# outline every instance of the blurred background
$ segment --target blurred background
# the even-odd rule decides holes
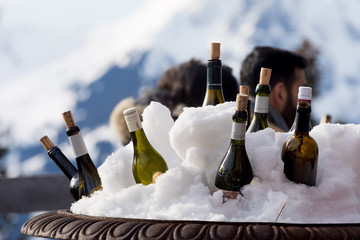
[[[110,154],[123,145],[109,126],[110,113],[118,102],[127,97],[137,98],[147,86],[155,86],[160,75],[169,67],[195,58],[205,62],[209,57],[210,42],[221,42],[221,61],[233,69],[233,75],[238,79],[242,60],[256,45],[277,47],[299,52],[310,61],[309,78],[314,89],[312,117],[318,122],[323,114],[331,114],[333,122],[359,124],[360,112],[358,96],[360,89],[360,2],[355,0],[320,0],[316,1],[284,0],[250,0],[221,2],[213,0],[190,1],[140,0],[125,1],[113,0],[98,1],[90,0],[0,0],[0,175],[9,178],[46,174],[62,173],[48,157],[38,139],[47,134],[63,152],[72,159],[72,153],[65,132],[65,126],[61,113],[72,110],[77,125],[81,128],[86,145],[95,164],[100,166]],[[20,227],[32,214],[0,214],[0,239],[33,239],[20,234]]]

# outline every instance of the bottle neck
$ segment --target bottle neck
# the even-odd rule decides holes
[[[134,148],[137,148],[139,142],[144,143],[148,143],[150,144],[147,138],[143,129],[144,128],[140,128],[134,131],[130,132],[130,134],[133,144]]]
[[[267,116],[269,105],[269,95],[271,90],[270,85],[262,85],[258,84],[255,92],[256,93],[255,100],[254,112],[255,116],[257,113],[264,114],[266,114],[266,118]]]
[[[77,126],[73,126],[75,127],[72,127],[68,129],[67,129],[66,133],[68,137],[78,134],[80,132],[80,128]]]
[[[89,153],[87,149],[79,128],[80,127],[76,126],[68,129],[66,132],[68,136],[70,144],[71,144],[75,157],[76,158],[80,157]]]
[[[222,89],[222,65],[221,60],[214,60],[210,59],[212,60],[208,60],[207,67],[207,89]]]
[[[233,120],[231,136],[231,142],[236,144],[240,144],[245,142],[246,127],[247,119],[248,114],[247,111],[236,111],[233,116]]]
[[[131,119],[127,119],[126,122],[128,129],[130,133],[137,131],[137,130],[142,129],[142,124],[139,117],[137,116]]]
[[[51,158],[62,171],[70,181],[78,172],[76,168],[62,152],[56,145],[55,147],[51,148],[48,152],[49,157]]]
[[[305,102],[301,102],[298,106],[295,121],[296,125],[295,129],[295,133],[298,133],[309,134],[309,127],[310,127],[309,123],[311,115],[311,108],[309,104]],[[307,107],[302,107],[305,106]]]
[[[311,99],[304,99],[298,98],[297,103],[298,104],[301,102],[305,102],[311,104]]]

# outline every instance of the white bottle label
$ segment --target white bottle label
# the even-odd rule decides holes
[[[232,128],[231,139],[238,140],[245,140],[246,126],[246,124],[245,123],[241,123],[233,122]]]
[[[268,113],[269,101],[269,97],[267,96],[257,96],[256,95],[255,102],[254,112],[261,113]]]
[[[72,136],[69,136],[69,140],[73,150],[75,157],[76,158],[77,158],[84,155],[88,153],[85,143],[80,133],[77,134]]]

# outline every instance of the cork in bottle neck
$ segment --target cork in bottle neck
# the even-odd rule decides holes
[[[249,86],[247,85],[240,85],[240,92],[239,90],[240,94],[244,94],[249,96]]]
[[[76,126],[76,123],[75,122],[71,111],[66,111],[68,112],[64,112],[62,115],[66,125],[67,129],[69,129]]]
[[[219,60],[220,58],[220,43],[212,42],[211,44],[210,59],[211,60]]]
[[[270,81],[271,73],[272,69],[266,68],[261,68],[259,83],[261,85],[268,85]]]
[[[55,145],[53,143],[48,137],[48,136],[45,135],[45,136],[40,139],[40,142],[45,149],[46,151],[50,151]]]
[[[237,93],[236,104],[236,111],[245,111],[247,107],[248,99],[248,95],[244,94],[240,94],[242,93],[238,94]]]

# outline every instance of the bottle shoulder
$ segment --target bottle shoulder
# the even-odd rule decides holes
[[[202,107],[203,106],[214,105],[220,104],[225,102],[223,94],[222,89],[208,89],[205,96]]]
[[[144,160],[152,162],[157,161],[163,162],[166,164],[164,159],[161,155],[152,145],[148,140],[143,129],[139,129],[141,130],[135,132],[136,137],[136,141],[133,142],[134,146],[134,157],[137,158],[141,158]]]
[[[289,151],[301,153],[310,155],[311,154],[317,154],[318,152],[318,145],[314,138],[313,138],[309,135],[296,133],[293,135],[288,137],[284,143],[283,146],[283,152],[285,151]]]
[[[253,116],[253,118],[247,130],[247,133],[254,132],[265,129],[269,127],[268,117],[266,113],[255,113]]]

